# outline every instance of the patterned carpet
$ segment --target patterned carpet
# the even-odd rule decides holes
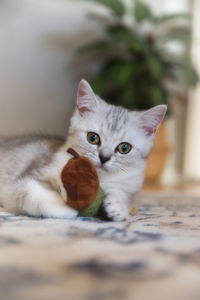
[[[37,299],[60,300],[105,300],[119,299],[150,300],[181,299],[200,300],[200,197],[178,192],[174,193],[141,193],[137,198],[138,213],[130,222],[124,223],[106,222],[95,219],[80,218],[75,220],[40,219],[13,215],[0,210],[0,223],[1,227],[0,236],[0,294],[2,300],[14,299],[27,300]]]

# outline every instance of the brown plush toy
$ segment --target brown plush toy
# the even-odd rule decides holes
[[[95,216],[99,209],[101,205],[104,195],[101,189],[99,184],[99,180],[96,169],[94,165],[87,157],[81,156],[74,150],[70,148],[66,151],[73,156],[64,167],[61,174],[61,178],[62,182],[67,194],[67,204],[73,208],[79,211],[79,215],[88,217]]]

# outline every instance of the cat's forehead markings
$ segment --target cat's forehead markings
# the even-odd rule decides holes
[[[119,131],[122,129],[128,118],[128,111],[121,107],[115,106],[110,106],[107,112],[106,113],[106,121],[107,119],[108,128],[112,131]]]

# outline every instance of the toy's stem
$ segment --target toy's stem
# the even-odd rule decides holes
[[[78,153],[73,149],[72,148],[68,148],[67,151],[69,153],[73,156],[75,157],[73,158],[79,158],[80,157]]]

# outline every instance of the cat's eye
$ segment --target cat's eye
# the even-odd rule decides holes
[[[98,134],[94,132],[88,132],[87,137],[88,142],[94,145],[100,145],[100,138]]]
[[[128,143],[123,142],[118,145],[116,150],[120,152],[122,154],[126,154],[130,152],[132,148],[132,146]]]

